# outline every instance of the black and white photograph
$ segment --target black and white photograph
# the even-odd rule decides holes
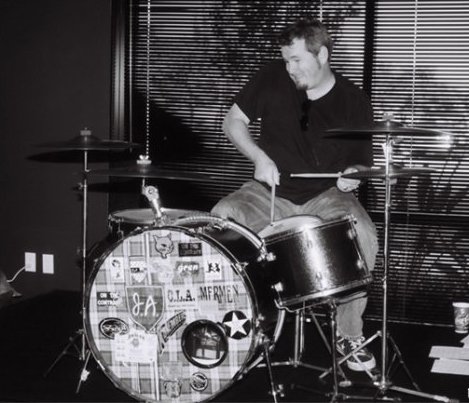
[[[469,402],[469,2],[462,0],[234,0],[0,0],[0,198],[2,229],[0,256],[0,402],[143,402],[147,403],[232,402]]]

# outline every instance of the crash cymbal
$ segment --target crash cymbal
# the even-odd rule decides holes
[[[121,167],[101,170],[93,170],[89,171],[89,175],[118,177],[137,178],[153,178],[177,180],[201,181],[205,181],[209,179],[213,179],[211,176],[203,174],[165,169],[146,164],[138,164],[125,167]]]
[[[449,135],[449,133],[431,129],[412,127],[405,126],[398,122],[390,120],[375,121],[372,125],[353,128],[339,128],[327,130],[330,136],[355,135],[373,135],[391,134],[397,136],[438,136]]]
[[[89,151],[96,150],[122,150],[141,147],[140,144],[116,140],[102,140],[91,134],[91,131],[87,130],[82,130],[79,136],[76,136],[69,140],[44,143],[38,145],[41,147],[46,147],[67,150]]]
[[[430,168],[403,168],[395,165],[391,165],[389,171],[389,178],[395,178],[417,176],[425,175],[435,172],[437,170]],[[383,178],[387,177],[384,166],[379,168],[370,168],[370,169],[346,174],[342,174],[341,177],[349,179],[362,179]]]

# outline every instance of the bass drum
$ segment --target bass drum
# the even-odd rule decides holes
[[[240,376],[261,360],[261,335],[266,334],[273,342],[279,338],[285,315],[275,307],[262,262],[266,255],[262,240],[244,227],[212,216],[183,218],[177,225],[138,229],[114,244],[95,261],[85,291],[85,305],[84,326],[90,348],[96,360],[116,386],[138,400],[153,401],[189,402],[211,399],[225,390]]]

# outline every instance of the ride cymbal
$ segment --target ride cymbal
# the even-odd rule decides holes
[[[391,164],[389,171],[389,178],[396,178],[405,177],[418,176],[430,174],[437,171],[431,168],[402,168]],[[386,178],[386,174],[384,166],[379,168],[370,168],[370,169],[346,174],[342,174],[341,177],[349,179],[363,179],[382,178]]]
[[[398,136],[438,136],[449,135],[449,133],[437,130],[431,129],[412,127],[405,126],[398,122],[390,120],[375,121],[373,125],[353,128],[339,128],[327,130],[327,131],[331,136],[352,135],[373,135],[392,134]]]

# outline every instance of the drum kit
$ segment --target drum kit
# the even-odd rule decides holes
[[[83,193],[81,262],[82,278],[82,309],[83,325],[45,374],[73,347],[79,352],[79,359],[84,363],[77,390],[88,376],[87,365],[91,354],[114,385],[135,399],[145,401],[203,401],[213,399],[263,361],[268,370],[272,398],[276,402],[279,389],[273,380],[271,354],[281,334],[287,311],[304,314],[305,307],[325,302],[330,305],[331,341],[335,347],[335,296],[355,292],[367,286],[372,280],[356,238],[353,217],[348,216],[324,223],[311,216],[296,216],[276,221],[257,234],[241,224],[206,212],[161,207],[158,188],[145,185],[145,179],[156,178],[198,181],[208,180],[205,175],[154,168],[147,156],[140,157],[135,166],[93,171],[88,169],[88,152],[95,150],[125,150],[137,148],[139,144],[116,141],[103,141],[92,136],[89,130],[83,130],[79,136],[67,142],[44,144],[49,147],[83,151],[83,179],[80,187]],[[390,390],[441,400],[446,398],[395,386],[388,380],[387,361],[387,281],[391,192],[391,179],[431,173],[429,169],[399,168],[391,164],[393,135],[435,134],[427,130],[404,127],[388,119],[372,127],[354,130],[342,129],[331,131],[331,135],[377,133],[386,135],[384,167],[341,176],[356,179],[380,178],[384,180],[386,192],[383,293],[383,327],[377,336],[382,338],[381,377],[374,384],[382,394]],[[109,236],[90,252],[87,243],[87,180],[89,175],[142,178],[142,193],[151,208],[123,210],[111,213],[108,218]],[[338,360],[332,347],[332,368],[322,375],[332,374],[333,390],[330,394],[332,401],[347,397],[339,392],[338,374],[342,360]],[[318,174],[306,173],[297,177],[314,177]],[[336,177],[342,174],[319,174]]]

